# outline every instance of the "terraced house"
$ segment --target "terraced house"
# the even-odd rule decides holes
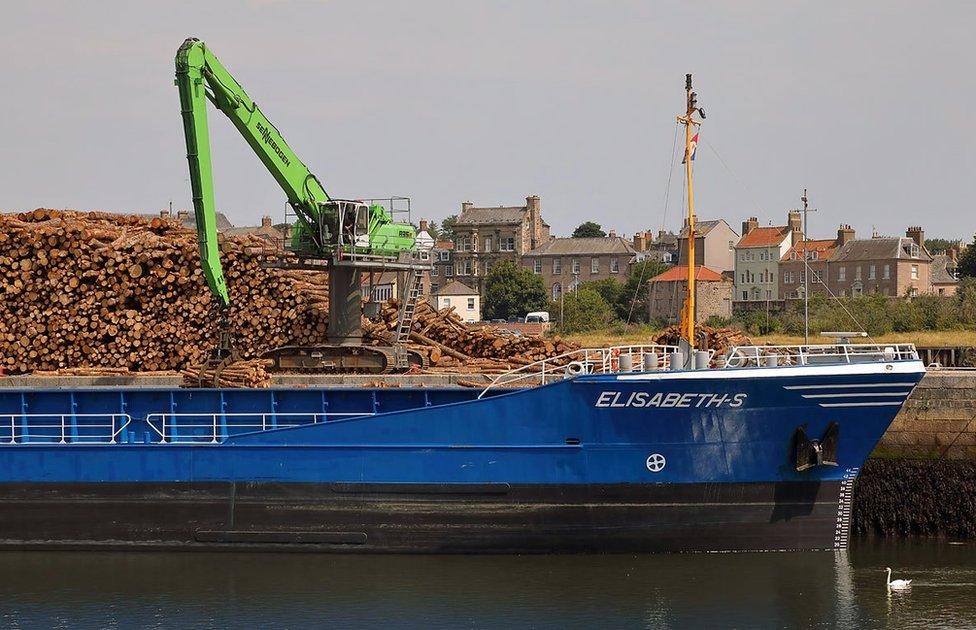
[[[782,299],[802,299],[808,286],[811,295],[826,292],[829,262],[838,249],[855,239],[855,230],[849,225],[840,225],[835,239],[819,239],[801,240],[790,249],[779,263],[779,294]],[[806,277],[809,272],[810,278]]]
[[[760,227],[755,216],[742,223],[743,235],[734,248],[734,301],[775,301],[781,299],[779,288],[779,266],[782,259],[792,247],[803,239],[800,211],[790,211],[787,225]]]
[[[636,252],[635,248],[626,238],[616,236],[612,230],[609,237],[577,238],[555,238],[522,256],[521,265],[542,276],[548,292],[555,299],[565,291],[570,291],[579,283],[614,278],[624,282],[629,275],[631,264]]]
[[[852,241],[839,248],[829,262],[829,276],[828,285],[833,294],[839,296],[857,296],[868,293],[875,293],[896,297],[913,296],[933,292],[931,277],[932,257],[924,247],[924,232],[921,227],[914,226],[907,229],[905,237],[876,237]]]

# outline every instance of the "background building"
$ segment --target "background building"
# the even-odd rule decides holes
[[[743,235],[735,246],[734,281],[735,279],[734,301],[774,301],[780,299],[778,274],[780,261],[794,245],[802,239],[802,219],[799,211],[790,211],[788,215],[787,225],[779,226],[759,227],[757,218],[753,217],[744,222],[742,227]]]
[[[686,298],[688,266],[675,266],[649,280],[649,316],[652,321],[659,320],[671,323],[680,321],[681,313]],[[732,314],[732,300],[733,282],[721,273],[704,266],[698,266],[696,270],[696,322],[703,322],[712,316],[730,318]]]
[[[438,291],[435,295],[436,306],[438,309],[454,307],[456,314],[466,322],[476,322],[482,319],[481,312],[480,295],[478,291],[457,281],[453,281]]]
[[[720,273],[731,272],[735,267],[734,247],[739,240],[739,236],[724,219],[701,221],[696,219],[695,256],[695,266],[706,266]],[[687,266],[688,223],[687,218],[677,240],[678,254],[678,264]]]
[[[630,263],[635,253],[633,245],[624,238],[613,235],[606,237],[580,238],[556,238],[523,255],[520,260],[520,265],[543,277],[543,281],[550,296],[555,299],[564,291],[572,290],[576,283],[613,278],[625,282],[630,274]]]
[[[455,235],[453,256],[456,276],[481,291],[484,277],[491,266],[502,260],[518,261],[520,256],[550,241],[550,226],[541,218],[541,206],[539,196],[526,197],[526,205],[513,207],[476,207],[470,202],[464,202],[454,228]]]
[[[810,271],[809,286],[810,294],[826,293],[829,260],[839,248],[855,239],[855,230],[849,225],[840,225],[835,239],[803,240],[794,245],[781,260],[779,264],[779,295],[781,299],[802,299],[805,288],[806,272]]]
[[[852,241],[839,248],[829,262],[829,278],[827,282],[831,292],[837,296],[857,296],[867,293],[879,293],[883,295],[898,297],[932,293],[931,268],[932,258],[924,248],[924,233],[920,226],[907,229],[905,237],[877,237]]]

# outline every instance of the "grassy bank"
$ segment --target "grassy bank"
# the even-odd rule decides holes
[[[913,343],[921,347],[962,346],[976,346],[976,330],[937,330],[894,333],[890,333],[862,339],[861,343]],[[606,330],[574,334],[563,336],[568,340],[578,343],[584,347],[600,347],[610,345],[618,345],[650,343],[659,330],[649,326],[641,326],[624,329]],[[803,336],[776,334],[751,336],[753,342],[759,344],[803,344]],[[830,339],[811,334],[811,343],[831,343]]]

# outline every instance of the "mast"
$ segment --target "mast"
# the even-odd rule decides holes
[[[682,333],[689,344],[691,351],[695,350],[695,314],[696,310],[695,299],[696,295],[695,222],[692,177],[692,163],[693,159],[692,144],[692,126],[700,126],[701,122],[692,117],[697,111],[703,121],[705,117],[704,111],[697,106],[696,94],[692,89],[692,74],[686,74],[686,111],[684,115],[677,117],[677,121],[685,126],[686,133],[685,152],[688,210],[688,224],[687,255],[688,269],[686,299],[682,311],[682,321],[681,325]]]

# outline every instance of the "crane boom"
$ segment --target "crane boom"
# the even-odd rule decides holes
[[[207,46],[196,38],[189,38],[180,47],[176,56],[176,84],[179,90],[201,260],[208,285],[226,307],[230,302],[219,256],[217,237],[216,211],[206,107],[207,100],[228,117],[286,194],[288,202],[295,211],[304,233],[313,240],[319,239],[321,231],[313,228],[321,221],[319,204],[329,202],[329,197],[321,184],[284,140],[281,134]]]

